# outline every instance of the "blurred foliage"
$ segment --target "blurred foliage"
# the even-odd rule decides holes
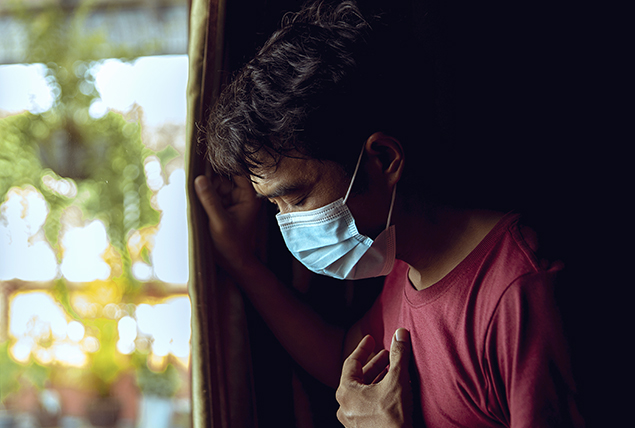
[[[139,362],[136,374],[137,376],[137,384],[144,395],[149,396],[153,396],[169,398],[175,395],[181,386],[180,374],[173,364],[167,364],[163,370],[155,371],[148,367],[144,359],[138,359]],[[137,357],[144,355],[137,353]]]
[[[111,242],[117,253],[116,257],[121,263],[121,273],[128,281],[129,292],[139,287],[131,273],[131,262],[126,246],[127,235],[133,230],[158,223],[160,214],[151,207],[150,200],[152,193],[146,184],[143,161],[152,152],[142,144],[140,123],[128,120],[120,114],[110,112],[99,118],[93,118],[89,113],[90,105],[100,96],[95,86],[93,68],[105,52],[106,36],[100,29],[86,29],[86,18],[90,14],[93,1],[81,1],[71,13],[53,3],[37,10],[29,9],[19,1],[12,1],[14,15],[28,27],[26,63],[40,63],[46,66],[46,78],[55,98],[53,108],[41,114],[23,113],[0,120],[0,195],[5,195],[12,186],[32,185],[42,193],[48,203],[50,211],[44,228],[46,237],[61,260],[62,250],[58,244],[62,213],[70,206],[79,207],[86,220],[100,219],[105,224]],[[42,179],[48,175],[57,180],[72,180],[77,189],[76,195],[60,194],[45,184]],[[125,47],[108,45],[108,52],[121,59],[133,58],[143,53]]]
[[[0,366],[2,369],[0,372],[0,403],[3,403],[9,395],[18,391],[20,387],[19,381],[22,367],[22,365],[14,361],[9,354],[9,342],[5,342],[0,344]]]
[[[179,156],[179,153],[173,146],[169,145],[162,150],[156,153],[157,157],[158,157],[163,168],[165,168],[170,161]]]
[[[117,320],[102,318],[86,321],[86,326],[98,339],[100,343],[100,347],[97,352],[89,354],[90,361],[89,364],[90,371],[93,376],[93,383],[100,395],[105,396],[109,394],[112,383],[117,380],[121,371],[128,367],[128,358],[120,354],[116,350],[117,336]]]
[[[64,7],[60,7],[60,1],[53,1],[43,2],[36,8],[29,7],[28,2],[21,0],[6,0],[5,10],[15,18],[28,25],[27,54],[23,61],[27,63],[41,63],[45,64],[51,61],[60,64],[65,61],[71,63],[79,60],[83,61],[99,59],[107,57],[132,58],[153,50],[157,44],[158,40],[147,40],[144,46],[133,48],[123,45],[113,45],[109,39],[105,28],[88,28],[87,19],[93,11],[97,2],[96,0],[80,0],[71,2],[65,1]]]
[[[46,382],[49,377],[50,369],[35,362],[30,362],[26,364],[22,364],[17,362],[12,359],[9,353],[9,342],[0,343],[0,366],[3,370],[0,370],[0,403],[4,403],[8,396],[19,391],[22,386],[27,385],[32,385],[40,389],[44,387]]]
[[[58,239],[61,212],[72,204],[79,207],[86,218],[102,220],[106,226],[111,243],[120,251],[124,251],[128,231],[159,222],[159,213],[150,206],[151,191],[147,186],[144,173],[143,160],[152,152],[141,143],[140,124],[127,122],[120,114],[110,112],[98,120],[87,116],[80,125],[75,120],[61,124],[64,120],[57,116],[54,110],[37,115],[27,112],[0,120],[0,194],[6,194],[12,186],[33,185],[42,193],[49,205],[50,213],[45,226],[46,237],[55,249]],[[69,198],[56,192],[45,185],[42,178],[51,174],[55,179],[72,178],[77,187],[77,197]],[[56,137],[73,132],[76,146],[70,150],[62,145],[55,151]],[[60,161],[52,161],[56,157]]]
[[[60,303],[66,314],[70,315],[73,319],[77,320],[81,320],[82,318],[75,310],[72,305],[70,301],[70,297],[66,281],[60,278],[55,281],[52,290],[52,295],[57,302]]]
[[[123,294],[130,298],[138,292],[140,284],[132,276],[130,253],[126,244],[129,233],[159,223],[159,214],[151,205],[152,192],[147,186],[144,169],[144,159],[153,152],[145,147],[141,139],[141,124],[112,111],[94,119],[89,113],[90,106],[101,97],[95,86],[94,68],[104,56],[126,60],[140,56],[144,49],[135,51],[126,47],[107,45],[106,35],[99,29],[87,29],[85,24],[93,1],[82,1],[71,13],[52,2],[39,9],[28,9],[20,0],[12,1],[14,17],[22,21],[28,32],[25,63],[42,63],[46,69],[46,78],[55,99],[52,109],[39,114],[26,112],[0,119],[0,204],[11,187],[34,186],[44,197],[50,210],[43,230],[60,262],[63,250],[59,242],[63,216],[71,209],[80,209],[84,221],[99,219],[105,224],[112,248],[103,256],[113,269],[108,281],[95,281],[87,286],[104,296],[104,300],[121,302]],[[106,394],[111,384],[123,370],[130,367],[130,357],[116,352],[117,334],[117,321],[106,317],[83,317],[72,308],[65,278],[55,281],[52,291],[56,299],[73,318],[81,320],[89,333],[99,339],[99,351],[89,354],[90,375],[100,393]],[[14,361],[8,354],[9,342],[0,344],[0,390],[2,397],[19,389],[19,378],[40,386],[48,376],[45,368],[33,362],[23,365]],[[74,184],[77,191],[70,193],[59,192],[46,183],[45,177]],[[163,163],[176,156],[172,147],[158,154]],[[87,372],[68,368],[66,377],[69,382],[75,378],[67,373],[75,371],[78,378],[86,379]]]

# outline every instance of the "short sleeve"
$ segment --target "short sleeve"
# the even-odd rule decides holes
[[[577,409],[575,398],[575,387],[571,370],[570,357],[554,295],[554,270],[528,274],[514,281],[503,293],[493,314],[487,333],[484,352],[489,374],[490,397],[499,403],[491,403],[495,408],[502,409],[508,426],[515,428],[532,427],[583,427],[584,423]]]

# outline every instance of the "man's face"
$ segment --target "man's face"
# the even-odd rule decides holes
[[[283,157],[277,167],[257,172],[261,177],[251,176],[256,192],[278,206],[280,213],[285,213],[318,209],[344,197],[350,183],[350,178],[345,173],[342,167],[334,162],[303,158]],[[384,202],[372,187],[364,193],[350,196],[347,204],[354,218],[359,232],[373,238],[379,234],[385,227],[389,205],[389,198]],[[365,173],[360,169],[359,175]]]
[[[319,161],[314,159],[283,157],[277,167],[258,172],[261,177],[251,176],[257,193],[278,206],[280,213],[285,213],[317,209],[345,196],[349,179],[339,165],[330,161]]]

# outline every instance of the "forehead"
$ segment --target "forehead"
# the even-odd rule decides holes
[[[254,172],[259,176],[252,175],[251,179],[254,184],[254,188],[260,194],[269,197],[274,197],[286,189],[309,186],[324,186],[329,187],[342,182],[345,175],[342,168],[334,162],[318,160],[311,158],[289,157],[282,157],[278,162],[277,166],[259,170]]]

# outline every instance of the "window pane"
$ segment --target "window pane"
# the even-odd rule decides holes
[[[0,48],[0,289],[0,422],[11,419],[26,426],[51,426],[190,427],[189,365],[191,308],[187,293],[188,265],[184,154],[185,150],[187,1],[169,0],[158,6],[145,2],[67,2],[63,8],[37,0],[0,7],[1,35],[6,42]]]

